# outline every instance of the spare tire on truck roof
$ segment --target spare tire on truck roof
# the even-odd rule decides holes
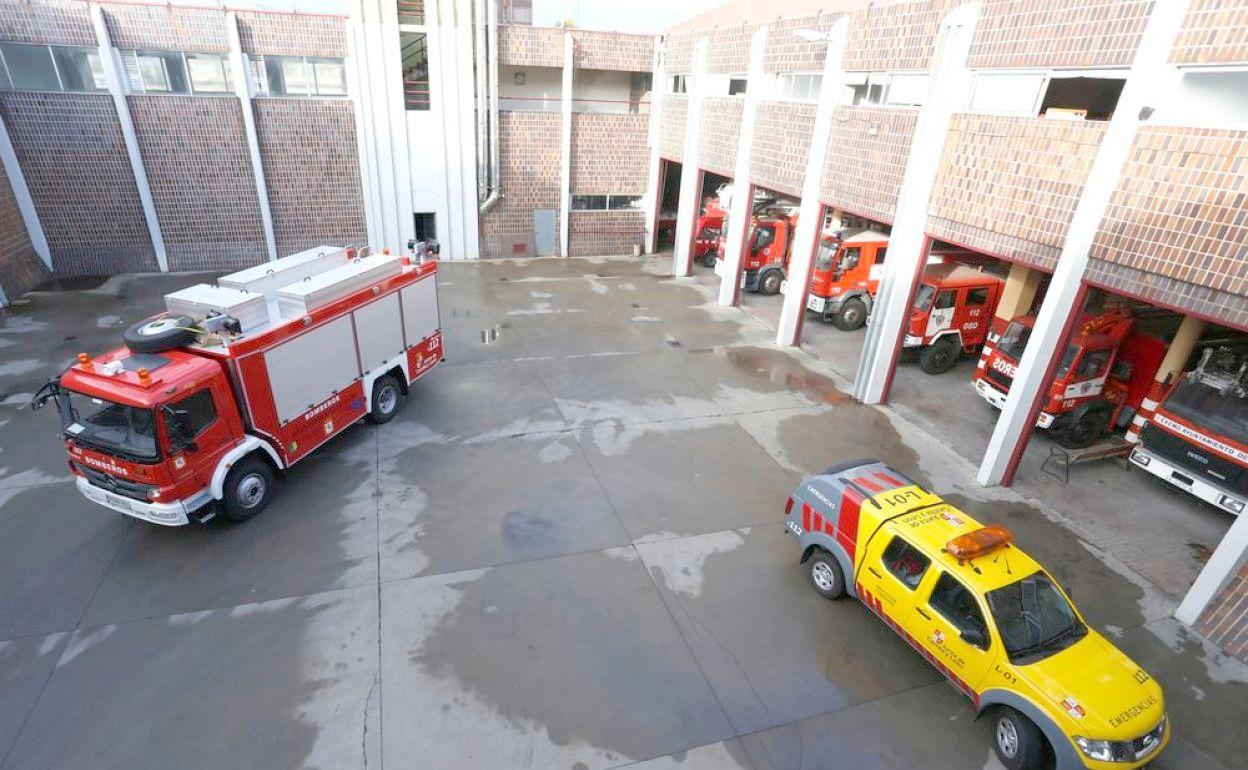
[[[123,333],[123,340],[127,348],[136,353],[157,353],[187,345],[194,341],[196,333],[193,329],[195,322],[190,316],[175,314],[164,314],[135,323]]]

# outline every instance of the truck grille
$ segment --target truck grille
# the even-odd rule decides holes
[[[1150,423],[1141,432],[1141,442],[1145,448],[1193,475],[1215,486],[1243,495],[1248,495],[1248,473],[1234,463],[1207,451],[1198,444],[1188,442]]]
[[[1008,391],[1012,383],[1012,377],[1000,372],[995,369],[990,368],[986,370],[986,377],[999,386],[1003,391]]]
[[[109,475],[80,463],[75,463],[76,467],[92,486],[129,498],[146,502],[149,498],[149,491],[156,487]]]

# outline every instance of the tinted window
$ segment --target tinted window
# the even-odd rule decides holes
[[[49,48],[45,46],[4,44],[0,47],[12,81],[13,88],[20,90],[61,91],[61,87]]]
[[[174,409],[187,412],[186,423],[191,436],[197,435],[215,421],[217,416],[210,391],[205,389],[173,405]]]
[[[1092,378],[1099,377],[1105,371],[1110,355],[1110,351],[1106,350],[1087,352],[1082,358],[1079,365],[1078,373],[1081,378]]]
[[[857,267],[860,261],[861,251],[861,247],[850,247],[845,249],[841,260],[840,267],[844,270],[849,270]]]
[[[894,537],[885,550],[882,556],[882,561],[886,569],[912,590],[917,587],[930,564],[930,560],[913,546],[900,537]]]
[[[1036,573],[1013,584],[988,592],[987,599],[1006,650],[1012,659],[1034,655],[1047,655],[1064,648],[1083,637],[1085,629],[1069,603],[1044,573]]]
[[[987,631],[982,612],[970,591],[948,573],[942,573],[936,583],[928,604],[960,631],[977,630],[987,638]]]
[[[988,288],[977,288],[968,290],[966,302],[968,306],[982,306],[987,304],[989,292]]]
[[[921,284],[916,294],[914,305],[915,309],[926,312],[930,308],[932,300],[936,290],[933,286],[926,284]]]
[[[754,250],[760,250],[770,245],[775,240],[775,233],[773,229],[767,228],[760,228],[755,231],[754,242]]]
[[[937,298],[935,305],[935,309],[946,309],[954,307],[955,305],[956,292],[952,290],[940,292]]]
[[[1017,361],[1021,358],[1030,336],[1031,327],[1017,321],[1012,321],[1002,334],[997,347],[1001,352]]]
[[[885,246],[877,249],[876,253],[875,262],[877,264],[883,264],[885,261],[887,253],[887,247]]]

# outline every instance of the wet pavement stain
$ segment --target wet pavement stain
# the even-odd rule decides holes
[[[846,403],[851,398],[836,386],[830,378],[809,369],[792,355],[780,351],[753,347],[732,347],[725,350],[725,359],[739,371],[756,374],[773,387],[781,387],[801,393],[816,403],[834,405]]]

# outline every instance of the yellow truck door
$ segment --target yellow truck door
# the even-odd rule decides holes
[[[919,588],[913,614],[907,624],[928,660],[945,674],[958,689],[975,701],[981,684],[1002,652],[1001,644],[989,626],[983,602],[956,576],[938,567],[929,571]]]
[[[864,603],[897,631],[904,634],[902,628],[915,610],[916,592],[931,565],[931,559],[889,525],[885,526],[871,537],[857,574],[858,594]]]

